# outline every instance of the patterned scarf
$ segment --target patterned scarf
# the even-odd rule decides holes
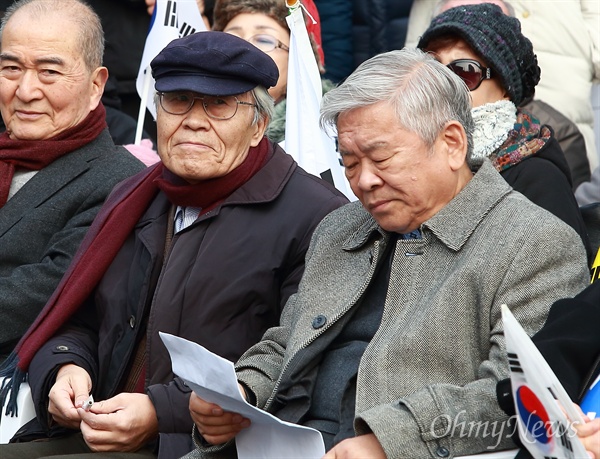
[[[97,107],[80,123],[60,133],[51,139],[43,140],[26,140],[10,139],[8,131],[0,134],[0,208],[4,206],[7,202],[10,188],[16,167],[32,170],[39,170],[47,166],[57,159],[91,142],[107,127],[105,108],[100,102]]]
[[[536,154],[550,139],[552,135],[551,130],[546,126],[541,126],[539,121],[526,111],[519,109],[517,115],[517,120],[507,139],[498,151],[494,152],[490,157],[495,168],[500,172],[505,170]]]
[[[474,144],[474,151],[469,161],[471,168],[478,169],[485,158],[489,158],[498,171],[506,170],[538,152],[547,142],[551,136],[551,131],[545,126],[540,126],[540,122],[529,113],[521,109],[517,109],[511,101],[502,100],[497,102],[486,104],[472,109],[472,114],[475,124],[475,128],[473,136]]]

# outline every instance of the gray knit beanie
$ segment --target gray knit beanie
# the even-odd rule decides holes
[[[435,17],[421,38],[417,46],[422,49],[427,49],[429,44],[435,39],[445,37],[458,36],[467,42],[470,47],[485,60],[492,70],[492,75],[499,75],[504,88],[509,94],[512,102],[518,106],[533,97],[536,86],[540,79],[541,70],[537,64],[537,58],[533,51],[532,42],[521,33],[521,26],[518,19],[505,15],[499,6],[488,3],[464,5],[452,8]]]

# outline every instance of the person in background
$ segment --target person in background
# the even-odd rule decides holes
[[[528,112],[520,107],[524,101],[533,97],[540,76],[540,72],[531,42],[522,34],[519,21],[505,14],[497,5],[485,2],[478,4],[469,4],[449,9],[434,18],[418,43],[418,47],[428,52],[462,78],[470,91],[473,107],[472,112],[475,123],[474,142],[474,153],[470,160],[470,166],[476,170],[485,159],[489,159],[511,187],[538,205],[549,211],[567,223],[578,233],[591,261],[592,253],[586,228],[573,192],[569,169],[563,153],[550,128],[542,124]]]
[[[507,304],[530,335],[543,326],[551,301],[580,292],[589,281],[584,249],[577,234],[568,225],[513,190],[486,159],[474,175],[466,160],[472,153],[471,97],[462,80],[430,55],[412,47],[375,56],[358,67],[341,85],[324,95],[320,122],[336,125],[346,174],[359,200],[328,214],[314,233],[299,291],[289,299],[278,327],[272,328],[235,363],[239,383],[248,401],[284,420],[320,430],[328,452],[324,458],[428,458],[453,457],[513,446],[510,440],[488,435],[459,435],[460,426],[509,420],[494,401],[496,383],[508,375],[500,305]],[[231,457],[235,435],[249,425],[249,420],[193,395],[190,400],[197,449],[185,458]]]
[[[0,363],[5,359],[42,309],[61,279],[100,207],[115,184],[141,170],[144,166],[124,149],[114,145],[107,128],[104,107],[100,101],[107,78],[107,69],[101,65],[104,39],[99,17],[88,7],[77,0],[22,0],[8,7],[0,26],[0,110],[6,129],[0,136]]]
[[[413,0],[314,0],[320,14],[323,50],[327,58],[326,72],[323,77],[335,83],[343,81],[360,63],[377,54],[404,47],[410,12]]]
[[[112,90],[110,100],[105,96],[105,105],[124,113],[137,124],[140,106],[140,98],[136,89],[136,82],[150,24],[150,17],[146,12],[145,0],[88,0],[88,4],[94,9],[101,19],[106,39],[106,47],[103,58],[104,65],[108,68],[110,76],[109,88]],[[144,123],[144,137],[156,144],[156,123],[148,111]],[[134,143],[130,141],[118,143],[124,145]]]
[[[600,165],[594,171],[589,181],[581,183],[579,187],[575,190],[575,196],[580,206],[600,202]]]
[[[291,157],[264,136],[274,104],[266,89],[277,83],[278,73],[274,60],[247,41],[223,32],[204,31],[171,41],[151,62],[156,91],[159,163],[119,185],[100,212],[71,267],[37,323],[17,346],[15,379],[27,369],[37,416],[14,440],[48,439],[0,446],[1,459],[70,454],[78,458],[93,452],[101,457],[144,457],[177,458],[193,449],[190,434],[193,424],[187,407],[191,390],[172,373],[169,355],[158,334],[164,331],[196,342],[227,359],[235,360],[270,327],[278,324],[284,303],[298,288],[312,231],[326,214],[348,202],[334,187],[300,169]],[[96,402],[88,412],[81,408],[91,393]]]
[[[523,33],[532,43],[542,71],[541,80],[536,90],[535,98],[544,101],[576,124],[578,129],[585,140],[585,145],[590,171],[594,171],[599,164],[599,158],[594,133],[594,116],[591,98],[592,84],[600,79],[600,3],[596,0],[575,0],[562,3],[560,8],[556,8],[554,3],[535,0],[510,0],[514,15],[521,23]],[[414,0],[410,15],[406,42],[407,46],[416,46],[420,36],[429,25],[440,2],[429,0]]]
[[[543,124],[551,126],[555,137],[559,143],[565,155],[571,174],[573,192],[582,183],[590,180],[590,167],[586,151],[585,140],[576,124],[550,105],[543,101],[538,99],[529,98],[523,102],[521,107],[531,113]],[[442,0],[433,11],[434,17],[452,7],[471,4],[490,3],[498,5],[505,14],[515,18],[515,12],[511,4],[500,0]]]
[[[213,15],[213,30],[222,31],[238,36],[250,42],[269,55],[276,63],[279,70],[279,78],[277,84],[268,91],[275,101],[275,113],[267,131],[269,139],[278,143],[285,139],[285,130],[287,82],[290,38],[290,31],[285,18],[290,13],[284,0],[216,0]],[[311,41],[320,70],[324,71],[323,65],[324,59],[320,44],[320,26],[318,13],[313,2],[311,0],[302,2],[308,9],[311,15],[317,22],[316,26],[305,14],[305,20]],[[333,84],[327,80],[322,80],[324,93],[332,88]]]

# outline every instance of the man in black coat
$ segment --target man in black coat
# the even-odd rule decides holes
[[[159,330],[190,339],[231,360],[235,360],[269,328],[278,324],[282,307],[297,288],[304,269],[304,259],[314,229],[324,216],[348,200],[328,183],[303,171],[281,148],[263,136],[274,106],[266,89],[278,82],[277,66],[269,56],[241,38],[222,32],[201,32],[171,42],[151,63],[157,94],[158,152],[162,161],[118,185],[93,224],[74,261],[37,322],[17,347],[17,374],[28,370],[37,418],[17,435],[22,441],[47,436],[52,440],[0,446],[2,459],[99,452],[175,459],[194,448],[190,434],[193,423],[188,408],[190,389],[172,373],[169,356],[159,337]],[[91,394],[96,401],[88,412],[81,408]]]

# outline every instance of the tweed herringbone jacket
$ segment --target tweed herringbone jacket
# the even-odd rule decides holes
[[[471,454],[491,448],[505,449],[512,447],[506,428],[507,417],[497,405],[495,391],[497,381],[508,376],[500,306],[506,303],[528,333],[532,334],[542,326],[553,300],[580,292],[589,282],[585,251],[580,238],[572,228],[511,189],[487,161],[464,189],[445,207],[421,226],[422,240],[397,240],[382,322],[361,360],[357,383],[355,430],[358,435],[373,432],[383,447],[389,459],[452,457]],[[294,368],[294,357],[317,347],[313,344],[327,333],[335,333],[341,318],[355,306],[371,281],[374,270],[389,239],[363,207],[357,202],[338,209],[325,218],[315,232],[307,257],[306,269],[298,291],[287,303],[279,327],[268,330],[261,342],[248,350],[236,365],[239,380],[254,392],[259,407],[269,410],[276,394]],[[214,448],[196,451],[196,457],[209,457]]]

